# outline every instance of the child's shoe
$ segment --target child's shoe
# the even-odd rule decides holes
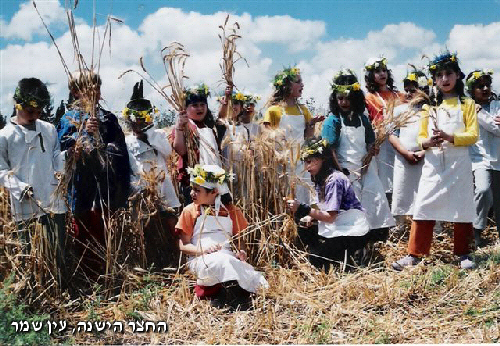
[[[476,266],[475,262],[473,261],[469,255],[463,255],[461,256],[460,257],[460,268],[463,269],[474,269]]]
[[[420,258],[410,255],[408,255],[404,257],[397,261],[392,263],[392,268],[397,271],[402,271],[405,267],[418,265],[417,264],[422,260]]]

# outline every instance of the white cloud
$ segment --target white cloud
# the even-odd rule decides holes
[[[8,39],[23,39],[21,40],[31,41],[34,35],[43,35],[47,33],[31,1],[28,1],[20,4],[19,11],[14,14],[9,23],[4,22],[0,23],[2,27],[1,37]],[[37,1],[37,7],[42,17],[47,25],[55,25],[63,23],[66,21],[66,16],[65,9],[60,5],[59,1]]]

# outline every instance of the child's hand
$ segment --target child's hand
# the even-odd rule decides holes
[[[98,119],[94,117],[90,117],[86,122],[85,124],[85,128],[87,132],[91,134],[97,132],[98,130],[99,122],[98,124]]]
[[[222,244],[218,244],[211,246],[203,251],[203,254],[210,254],[218,251],[222,249]]]
[[[454,143],[454,137],[441,130],[433,129],[434,136],[432,137],[431,138],[431,139],[435,137],[441,138],[441,143],[444,139],[445,140],[451,143]]]
[[[323,115],[318,115],[320,116],[313,117],[310,122],[313,125],[319,122],[322,122],[325,118],[325,116]]]
[[[405,154],[404,152],[403,156],[408,163],[412,165],[418,163],[418,159],[415,155],[415,152],[409,150]]]
[[[297,200],[288,199],[288,201],[286,197],[284,197],[283,200],[286,201],[286,208],[292,212],[298,211],[297,210],[300,204]]]
[[[498,116],[494,118],[494,121],[496,125],[500,125],[500,116]]]
[[[421,161],[425,156],[425,150],[422,150],[415,152],[414,155],[417,160],[417,162]]]
[[[184,110],[179,113],[179,114],[176,127],[180,130],[184,128],[186,125],[188,121],[187,112]]]
[[[239,250],[236,254],[236,258],[238,258],[240,260],[245,262],[247,259],[247,255],[246,251],[242,250]]]
[[[435,135],[423,141],[422,144],[423,148],[438,147],[442,144],[443,140],[444,139],[440,136]]]

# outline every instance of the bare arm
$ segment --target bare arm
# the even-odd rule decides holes
[[[173,144],[173,149],[181,156],[186,155],[187,151],[186,145],[186,141],[184,137],[184,129],[186,128],[188,119],[185,111],[181,111],[179,115],[178,120],[174,128],[175,134]]]

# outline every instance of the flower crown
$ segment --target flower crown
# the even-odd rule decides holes
[[[286,68],[274,77],[273,86],[278,89],[281,88],[286,80],[295,81],[296,77],[300,75],[300,71],[298,67],[294,67],[290,68]]]
[[[145,122],[150,123],[153,121],[153,117],[152,113],[156,114],[160,112],[159,111],[156,107],[153,107],[147,110],[138,111],[138,110],[131,109],[127,107],[126,107],[122,110],[122,114],[126,120],[130,121],[135,122],[139,119],[144,119]]]
[[[241,92],[233,92],[232,96],[232,100],[235,101],[245,102],[246,98],[246,96]]]
[[[442,54],[437,56],[432,60],[429,63],[429,70],[432,73],[439,69],[446,64],[451,62],[459,64],[458,63],[457,53],[454,53],[446,52]]]
[[[318,154],[322,154],[324,150],[327,147],[328,143],[326,139],[318,139],[320,140],[314,142],[307,146],[304,146],[301,151],[301,160],[305,160],[310,156]]]
[[[25,107],[29,106],[33,108],[42,108],[46,106],[50,103],[50,99],[43,99],[31,94],[26,95],[22,95],[19,86],[16,89],[13,97],[16,102],[16,109],[21,110]]]
[[[254,94],[246,94],[245,97],[245,104],[255,104],[261,99],[260,95]]]
[[[433,82],[432,79],[428,79],[423,72],[419,71],[413,71],[415,72],[408,73],[406,77],[404,78],[403,82],[409,80],[407,81],[412,81],[417,83],[419,88],[423,88],[427,86],[432,86]]]
[[[368,61],[365,65],[365,70],[368,71],[374,70],[380,67],[381,66],[387,68],[387,59],[384,57],[380,57],[382,58],[373,58],[369,60]]]
[[[193,167],[186,168],[191,177],[190,180],[198,185],[203,186],[208,184],[214,187],[217,185],[221,185],[229,182],[233,180],[233,176],[225,171],[225,170],[217,166],[202,166],[198,164]],[[205,169],[210,168],[210,171]]]
[[[466,83],[467,89],[471,91],[474,83],[479,79],[484,76],[489,76],[493,75],[493,70],[491,69],[483,69],[481,70],[475,70],[466,81]]]
[[[200,97],[207,98],[210,96],[210,92],[208,87],[205,83],[200,83],[200,84],[192,86],[188,88],[184,89],[184,94],[186,99],[190,97],[191,95],[195,95]]]
[[[361,86],[359,82],[357,80],[355,83],[347,85],[343,85],[337,84],[335,82],[339,77],[344,76],[353,76],[357,79],[357,78],[354,72],[350,69],[343,69],[336,74],[333,79],[333,83],[332,81],[331,86],[332,91],[338,94],[347,94],[347,95],[352,91],[357,91],[361,90]]]

